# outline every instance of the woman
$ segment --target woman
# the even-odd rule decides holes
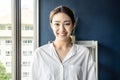
[[[72,42],[70,37],[72,32],[75,27],[75,23],[76,23],[73,12],[68,7],[64,6],[58,6],[58,7],[52,10],[50,14],[50,21],[51,29],[52,29],[55,36],[55,40],[51,43],[44,45],[40,47],[35,50],[34,56],[32,64],[32,80],[95,80],[95,72],[94,63],[92,58],[90,54],[88,49],[80,45],[73,43]]]

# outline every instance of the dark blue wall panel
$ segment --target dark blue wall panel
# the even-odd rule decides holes
[[[54,36],[51,30],[49,23],[49,12],[55,7],[59,5],[65,5],[71,8],[75,13],[76,17],[78,17],[78,23],[76,27],[75,36],[76,34],[76,40],[97,40],[99,43],[98,49],[99,51],[98,55],[99,71],[99,80],[120,80],[120,1],[118,0],[40,0],[40,22],[39,26],[40,30],[39,35],[39,45],[42,45],[47,43],[48,41],[53,40],[54,40]]]

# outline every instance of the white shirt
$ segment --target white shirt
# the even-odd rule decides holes
[[[74,44],[73,45],[69,52],[67,54],[62,63],[61,63],[60,59],[59,59],[54,46],[53,47],[53,43],[51,43],[40,47],[35,50],[34,56],[32,64],[32,80],[95,80],[95,69],[93,60],[91,56],[91,54],[90,54],[88,49],[80,45]]]

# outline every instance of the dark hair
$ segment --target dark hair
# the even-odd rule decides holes
[[[56,14],[61,12],[67,14],[71,19],[73,24],[75,24],[75,20],[73,11],[69,8],[65,6],[59,6],[57,7],[50,12],[50,14],[49,18],[51,23],[52,23],[53,16]]]

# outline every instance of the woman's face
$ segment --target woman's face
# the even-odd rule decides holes
[[[71,19],[67,14],[63,13],[58,13],[54,15],[52,20],[51,27],[55,36],[57,40],[65,40],[63,41],[70,39],[70,37],[71,33],[74,28],[74,26]]]

